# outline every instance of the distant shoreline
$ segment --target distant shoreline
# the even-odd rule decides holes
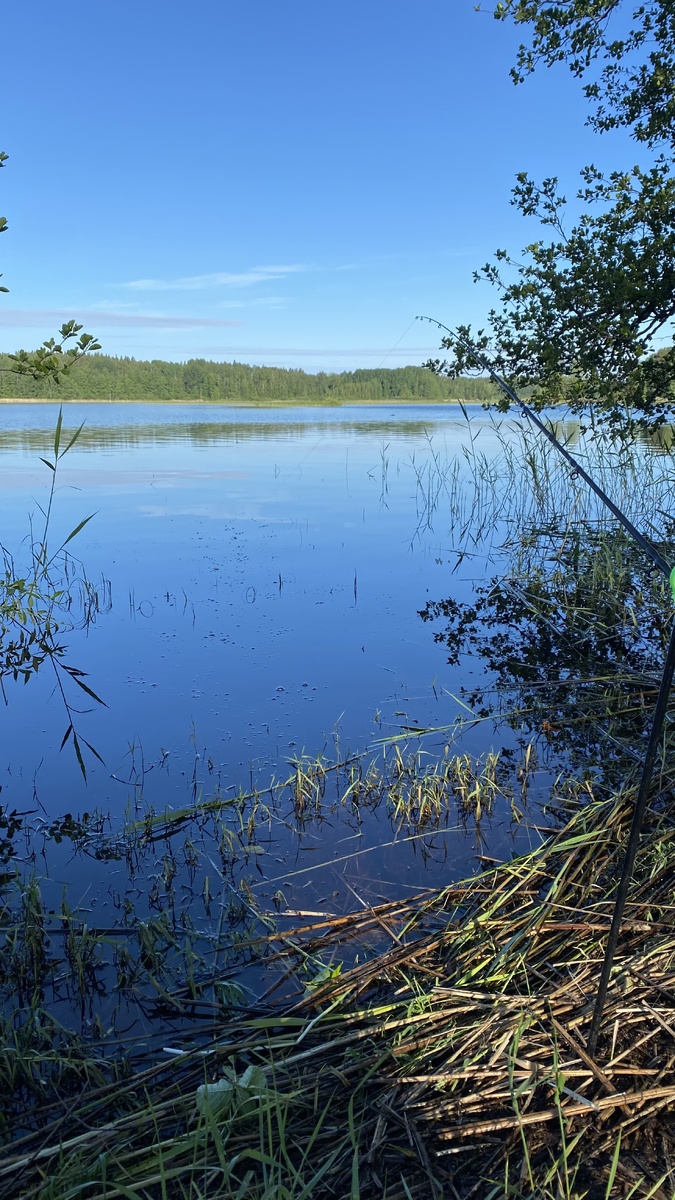
[[[141,398],[125,400],[117,398],[107,399],[44,397],[21,398],[17,397],[0,398],[0,405],[15,405],[19,404],[42,405],[48,404],[55,405],[95,404],[117,405],[136,404],[159,405],[176,405],[200,408],[212,408],[223,406],[250,409],[316,407],[330,409],[338,409],[348,407],[436,407],[441,408],[452,406],[484,404],[485,401],[453,399],[435,400],[420,398],[354,399],[338,403],[313,400],[290,399],[286,400],[250,401],[235,399],[206,400]]]

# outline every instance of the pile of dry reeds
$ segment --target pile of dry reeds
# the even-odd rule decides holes
[[[653,1197],[672,1200],[675,1190],[675,822],[666,809],[649,812],[595,1058],[584,1050],[630,813],[630,798],[620,795],[605,803],[589,802],[536,849],[463,884],[341,918],[326,918],[274,937],[268,948],[284,983],[256,1013],[225,1014],[189,1054],[164,1054],[161,1063],[106,1085],[74,1087],[72,1094],[25,1117],[23,1137],[4,1148],[0,1160],[0,1196],[90,1200],[229,1197],[424,1200],[428,1197]],[[309,962],[325,966],[299,991]]]

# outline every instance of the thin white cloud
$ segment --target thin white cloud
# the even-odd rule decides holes
[[[122,284],[123,287],[139,291],[156,291],[177,290],[182,291],[203,290],[222,287],[249,287],[258,283],[281,279],[288,275],[301,273],[311,269],[304,264],[290,264],[255,267],[242,273],[220,272],[170,279],[139,279]]]
[[[217,305],[218,309],[236,309],[254,307],[282,308],[286,306],[288,298],[283,296],[264,296],[262,297],[252,297],[240,300],[231,300],[219,301]]]
[[[108,327],[149,328],[175,330],[187,330],[211,327],[233,327],[241,324],[239,320],[201,317],[173,316],[165,314],[144,314],[129,312],[102,311],[94,308],[89,310],[11,309],[0,309],[0,327],[13,328],[30,328],[43,329],[46,325],[51,327],[74,319],[79,323],[91,327],[95,331]]]
[[[335,358],[374,358],[379,359],[383,357],[409,359],[411,356],[437,354],[437,346],[431,345],[405,347],[398,348],[366,347],[331,349],[262,347],[258,346],[211,346],[199,348],[199,354],[224,356],[245,354],[257,357],[274,356],[278,357]]]
[[[116,312],[138,308],[138,301],[122,301],[114,300],[112,301],[105,301],[95,302],[90,305],[91,310],[102,310],[106,312]]]

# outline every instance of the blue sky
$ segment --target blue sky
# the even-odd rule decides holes
[[[515,30],[475,10],[471,0],[312,0],[191,0],[99,0],[58,9],[42,0],[3,11],[2,148],[11,156],[0,176],[0,211],[10,223],[0,242],[0,268],[11,294],[0,298],[0,349],[32,348],[72,314],[99,336],[107,353],[180,360],[196,356],[326,371],[420,362],[437,348],[431,329],[410,322],[421,311],[451,323],[481,320],[493,300],[488,286],[472,284],[472,274],[499,245],[516,251],[537,234],[508,204],[514,173],[557,174],[573,193],[579,166],[590,160],[605,168],[634,161],[623,134],[600,139],[584,128],[586,110],[578,85],[563,69],[548,71],[515,89],[508,74],[518,40]]]

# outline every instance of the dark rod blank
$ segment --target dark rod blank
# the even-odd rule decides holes
[[[658,745],[662,734],[675,667],[675,625],[674,621],[653,718],[637,797],[635,803],[631,825],[601,974],[587,1046],[589,1055],[594,1055],[623,915],[639,843],[641,830],[648,803]]]
[[[662,735],[675,668],[675,625],[674,621],[651,727],[616,898],[587,1045],[589,1055],[594,1055],[625,906],[639,844],[640,835],[648,803],[659,741]],[[419,317],[445,331],[468,351],[497,384],[560,452],[647,554],[655,565],[669,578],[675,597],[675,575],[664,558],[638,530],[561,443],[530,407],[526,405],[514,391],[464,337],[433,318]]]
[[[669,578],[671,574],[671,568],[659,552],[614,503],[604,490],[598,485],[583,467],[560,442],[539,417],[518,395],[494,369],[490,364],[464,337],[435,319],[420,315],[417,319],[429,322],[447,333],[470,353],[481,368],[485,370],[498,386],[521,411],[540,431],[568,462],[576,474],[581,477],[648,556],[656,567]]]

